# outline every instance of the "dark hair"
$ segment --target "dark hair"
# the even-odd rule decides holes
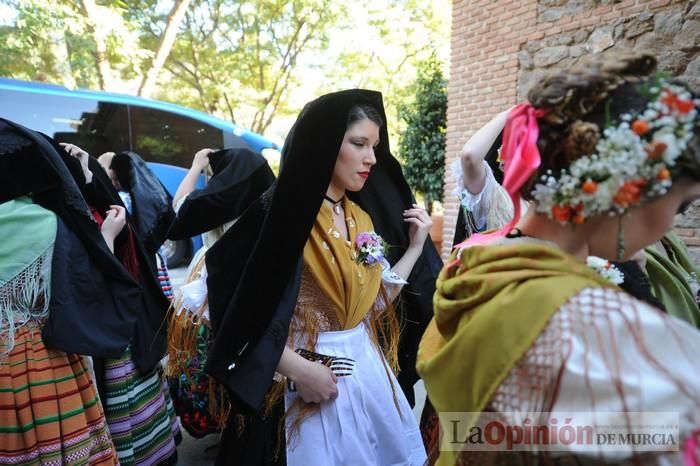
[[[380,113],[375,108],[375,107],[369,104],[362,103],[353,105],[350,110],[348,115],[346,127],[349,127],[356,122],[367,119],[375,123],[381,128],[384,123]]]
[[[110,167],[115,173],[117,179],[124,190],[131,190],[133,182],[131,178],[131,159],[127,152],[122,152],[113,156]]]
[[[535,107],[549,109],[549,113],[540,120],[540,133],[538,144],[542,162],[537,171],[521,189],[523,199],[532,200],[531,192],[534,184],[550,169],[555,176],[577,159],[593,153],[605,127],[610,122],[617,123],[623,113],[644,111],[648,100],[644,89],[652,80],[657,61],[654,56],[646,53],[618,52],[592,58],[573,68],[556,72],[534,85],[528,94],[528,99]]]

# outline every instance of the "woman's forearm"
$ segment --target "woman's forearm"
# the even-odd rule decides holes
[[[500,113],[482,127],[465,143],[460,154],[461,165],[463,173],[464,187],[474,194],[481,192],[483,190],[486,178],[486,170],[483,164],[483,160],[504,126],[509,110]]]
[[[277,368],[277,372],[292,380],[297,381],[302,373],[307,360],[295,352],[287,346],[285,346],[279,363]]]
[[[202,171],[195,167],[191,167],[182,181],[179,186],[173,199],[173,208],[175,208],[180,200],[182,198],[190,193],[195,190],[196,184],[201,172]]]
[[[114,252],[114,238],[113,238],[109,235],[108,235],[103,232],[102,233],[103,238],[109,249],[113,254]]]
[[[407,280],[411,272],[422,252],[422,243],[421,246],[410,246],[396,264],[392,267],[392,271],[405,280]]]

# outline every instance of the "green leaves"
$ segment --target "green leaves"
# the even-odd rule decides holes
[[[418,77],[415,86],[415,102],[404,108],[401,115],[407,126],[399,141],[399,152],[404,162],[404,174],[412,189],[423,196],[427,209],[431,211],[432,201],[442,201],[443,197],[447,99],[446,81],[442,72],[442,64],[433,56],[419,65]]]

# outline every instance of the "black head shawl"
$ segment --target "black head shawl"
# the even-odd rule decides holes
[[[9,121],[0,119],[0,203],[25,195],[32,195],[34,202],[58,215],[58,227],[52,264],[52,281],[49,319],[43,326],[42,335],[47,346],[67,352],[100,357],[119,357],[132,339],[134,327],[141,304],[141,289],[108,248],[68,167],[62,160],[63,149],[57,146],[50,138]],[[70,167],[82,175],[79,165]]]
[[[191,192],[180,207],[175,220],[168,233],[168,238],[176,240],[183,239],[206,232],[237,218],[274,182],[275,176],[263,156],[247,149],[226,149],[210,154],[209,159],[213,175],[204,188]]]
[[[132,330],[131,352],[135,364],[140,371],[146,372],[152,369],[165,354],[167,342],[166,327],[164,320],[170,303],[163,293],[157,277],[157,265],[155,259],[155,252],[148,249],[135,226],[135,222],[131,216],[127,215],[127,225],[115,240],[115,249],[128,240],[128,227],[134,233],[135,251],[139,264],[139,277],[141,288],[141,299],[138,306],[138,314],[135,325]],[[93,174],[93,180],[83,188],[84,195],[89,204],[102,213],[108,211],[111,205],[123,205],[122,201],[104,169],[94,157],[89,158],[89,167]]]
[[[175,217],[172,207],[172,198],[166,189],[140,156],[132,152],[123,152],[115,155],[112,159],[110,167],[115,173],[120,184],[124,190],[129,192],[132,202],[132,210],[131,214],[137,233],[144,243],[148,253],[154,254],[164,242],[167,232]]]
[[[238,221],[207,253],[209,305],[216,336],[206,369],[227,386],[240,409],[260,410],[286,341],[290,321],[297,299],[304,247],[324,198],[346,129],[349,111],[355,104],[371,104],[385,118],[381,94],[373,91],[349,90],[323,96],[308,104],[301,113],[285,141],[281,173],[275,185],[251,206]],[[371,216],[377,231],[392,247],[391,260],[399,259],[408,243],[408,228],[403,221],[402,212],[413,203],[413,197],[397,162],[390,153],[386,126],[380,130],[380,142],[375,152],[377,161],[362,191],[351,197]],[[432,315],[432,298],[435,280],[442,263],[432,243],[427,241],[422,255],[409,279],[410,285],[404,292],[404,319],[414,321],[416,329],[404,346],[414,361],[418,337]]]

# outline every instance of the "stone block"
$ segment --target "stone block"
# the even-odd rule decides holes
[[[687,54],[681,51],[672,49],[662,51],[657,54],[658,64],[658,69],[673,75],[679,75],[684,72],[689,62],[689,59]]]
[[[700,54],[698,54],[687,66],[684,73],[679,78],[684,81],[696,93],[700,92]]]
[[[630,20],[625,26],[624,36],[629,39],[637,37],[643,34],[654,30],[653,14],[642,14],[635,17]]]
[[[529,70],[533,68],[534,64],[532,57],[529,52],[525,50],[521,50],[518,54],[518,60],[520,68],[524,70]]]
[[[536,52],[534,56],[534,65],[538,68],[547,67],[557,63],[569,56],[569,48],[566,46],[555,46],[553,47],[546,47]]]
[[[660,36],[672,37],[679,33],[683,24],[681,11],[675,10],[669,10],[667,11],[661,11],[656,14],[654,18],[654,33]]]
[[[599,53],[613,46],[615,42],[613,35],[614,30],[614,26],[605,26],[595,29],[588,40],[588,47],[592,53]]]
[[[586,41],[590,35],[590,31],[589,31],[585,29],[581,29],[574,34],[574,42],[575,44],[579,44]]]
[[[700,21],[693,20],[689,20],[684,22],[679,33],[675,36],[674,43],[675,47],[683,49],[694,49],[700,45]]]

